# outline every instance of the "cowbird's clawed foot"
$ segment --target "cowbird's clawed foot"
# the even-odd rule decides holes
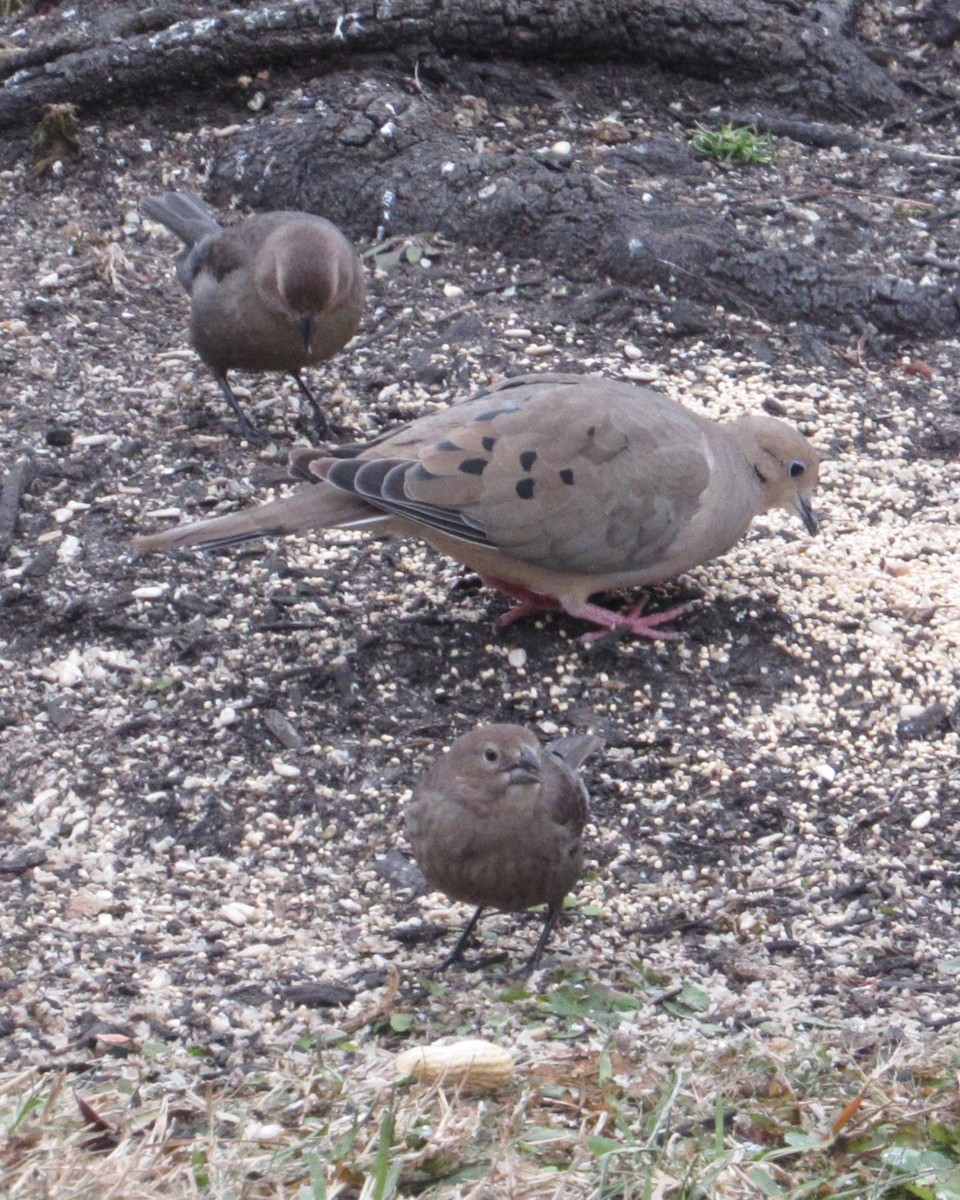
[[[216,380],[217,384],[237,419],[242,435],[254,442],[264,443],[270,440],[269,436],[259,429],[247,416],[242,410],[225,376],[218,376]]]
[[[468,922],[450,953],[438,964],[429,970],[429,974],[438,974],[456,963],[463,961],[464,952],[481,917],[485,906],[479,906]]]
[[[311,408],[313,417],[313,424],[314,444],[320,444],[330,440],[333,430],[327,417],[316,398],[307,386],[299,372],[295,371],[291,373],[302,395],[307,401]]]
[[[488,955],[482,956],[470,961],[463,960],[463,969],[468,972],[475,972],[483,970],[490,966],[496,965],[507,960],[507,955],[505,951],[498,951]]]
[[[505,972],[498,977],[505,982],[514,982],[523,981],[529,978],[541,965],[539,959],[535,961],[532,956],[520,966],[511,971]]]

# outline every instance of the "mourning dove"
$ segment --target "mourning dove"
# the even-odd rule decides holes
[[[302,379],[301,368],[326,360],[342,348],[358,328],[364,300],[363,271],[354,247],[332,222],[309,213],[280,211],[256,215],[228,228],[221,227],[196,197],[178,192],[144,199],[141,210],[151,219],[165,225],[185,243],[175,258],[178,279],[191,298],[190,340],[248,434],[257,432],[240,409],[226,376],[230,369],[289,372],[312,408],[318,436],[327,431],[327,422],[317,401]]]
[[[519,602],[497,622],[501,626],[537,609],[560,609],[603,629],[652,637],[676,637],[659,627],[686,607],[643,616],[638,604],[622,615],[588,602],[593,593],[658,583],[724,553],[745,534],[755,516],[778,506],[798,514],[811,534],[819,528],[808,499],[818,477],[818,456],[807,439],[785,422],[766,416],[745,416],[721,424],[701,416],[657,392],[604,378],[569,375],[533,375],[507,380],[447,409],[433,412],[364,445],[296,451],[290,458],[293,476],[316,482],[260,507],[135,539],[139,552],[194,546],[217,546],[264,536],[306,532],[331,526],[419,537],[481,574],[482,579]]]
[[[483,725],[458,738],[421,778],[404,813],[406,831],[419,865],[432,889],[477,907],[452,952],[436,969],[441,970],[459,959],[484,909],[493,907],[513,912],[546,903],[546,920],[534,953],[517,974],[526,974],[536,968],[550,934],[562,910],[564,898],[583,870],[581,839],[588,816],[588,792],[575,770],[602,742],[592,735],[562,739],[545,751],[530,730],[511,724]]]

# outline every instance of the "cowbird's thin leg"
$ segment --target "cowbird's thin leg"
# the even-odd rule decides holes
[[[532,955],[523,965],[514,971],[507,974],[505,978],[521,979],[526,977],[534,971],[538,966],[547,942],[562,912],[562,906],[552,906],[548,906],[546,918],[537,944]]]
[[[444,970],[455,962],[462,960],[465,949],[472,934],[486,906],[479,906],[465,927],[453,949],[443,961],[431,969],[430,973],[438,973]]]
[[[250,438],[263,440],[265,435],[258,429],[242,411],[236,398],[227,381],[226,374],[216,376],[216,383],[239,421],[242,430]]]
[[[292,371],[291,375],[295,380],[302,395],[308,402],[312,408],[314,420],[314,431],[317,442],[321,442],[330,437],[331,431],[328,419],[321,408],[319,403],[306,384],[298,371]]]

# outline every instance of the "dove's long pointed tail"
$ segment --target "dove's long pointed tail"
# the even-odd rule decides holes
[[[333,527],[372,526],[385,523],[388,519],[354,497],[322,483],[305,486],[288,495],[261,505],[223,516],[184,525],[159,533],[133,539],[134,550],[140,554],[184,548],[199,548],[210,549],[266,537],[276,537]]]

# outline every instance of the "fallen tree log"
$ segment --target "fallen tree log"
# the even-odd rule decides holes
[[[208,191],[212,201],[258,209],[304,208],[328,215],[359,239],[432,231],[458,242],[485,246],[513,258],[534,258],[560,264],[574,278],[602,277],[736,310],[772,322],[801,321],[836,330],[858,331],[869,325],[884,333],[942,336],[955,332],[960,315],[960,297],[954,277],[923,283],[924,271],[905,266],[898,275],[874,265],[884,263],[883,234],[855,192],[826,188],[827,208],[842,237],[810,240],[810,209],[774,189],[757,201],[749,185],[720,212],[708,183],[716,168],[697,160],[685,140],[636,136],[627,113],[621,123],[584,110],[587,67],[581,77],[545,67],[521,73],[516,67],[486,80],[489,101],[432,88],[426,96],[385,76],[338,77],[224,139],[224,150],[210,166]],[[569,112],[577,102],[576,144],[536,146],[508,129],[519,111],[533,119],[547,111]],[[960,162],[932,156],[914,168],[960,176]],[[627,67],[606,70],[606,90],[617,93],[630,74]],[[735,193],[739,173],[726,177]]]
[[[895,80],[833,22],[824,24],[788,6],[747,0],[557,0],[547,5],[537,0],[393,0],[353,0],[349,8],[332,0],[283,0],[227,9],[216,3],[161,4],[141,12],[92,3],[71,5],[69,19],[56,9],[47,17],[6,23],[8,50],[0,59],[0,129],[31,121],[47,103],[71,103],[87,113],[128,97],[173,95],[182,89],[212,87],[242,72],[280,65],[330,70],[354,54],[388,53],[412,57],[424,52],[527,60],[608,61],[652,64],[695,77],[761,85],[766,99],[813,113],[858,117],[892,112],[903,99]]]

